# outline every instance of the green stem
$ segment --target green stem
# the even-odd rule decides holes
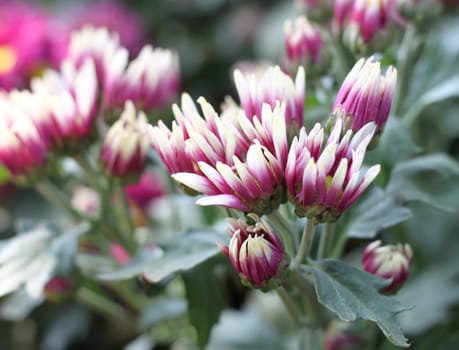
[[[77,299],[83,303],[91,307],[103,315],[109,318],[114,318],[119,320],[125,322],[129,319],[128,313],[120,306],[109,299],[100,294],[95,292],[87,287],[81,287],[77,292]]]
[[[115,179],[113,185],[116,198],[117,219],[118,219],[120,229],[123,234],[128,250],[132,253],[134,248],[133,241],[133,236],[135,229],[134,224],[131,217],[130,208],[125,194],[123,185],[119,179]]]
[[[301,264],[305,259],[309,255],[312,243],[315,227],[313,220],[308,219],[305,225],[303,234],[301,239],[300,246],[298,250],[297,254],[294,260],[296,264]]]
[[[408,25],[406,30],[399,50],[398,61],[399,63],[397,68],[398,72],[397,83],[394,94],[392,106],[392,110],[395,115],[400,115],[400,109],[402,105],[402,102],[405,97],[408,83],[413,65],[414,53],[418,52],[416,50],[418,43],[416,29],[414,25]]]
[[[84,155],[80,154],[77,154],[73,157],[80,167],[83,172],[84,175],[86,180],[90,186],[100,194],[105,191],[106,191],[105,186],[103,186],[98,182],[99,174],[94,170],[92,166],[88,160]]]
[[[331,223],[327,223],[322,227],[324,228],[322,233],[321,233],[318,250],[317,253],[317,259],[321,259],[325,257],[328,251],[328,249],[329,243],[332,237],[333,229],[333,224]]]
[[[331,30],[328,30],[328,35],[330,46],[334,55],[338,70],[337,71],[339,81],[343,82],[354,63],[354,58],[347,48],[343,46],[343,45],[340,39],[335,37]]]
[[[337,242],[336,242],[330,255],[331,257],[336,259],[340,257],[344,248],[345,244],[347,240],[347,236],[344,230],[342,234],[338,236]]]
[[[295,248],[294,244],[292,231],[289,228],[288,222],[287,224],[284,219],[277,210],[276,210],[271,213],[266,215],[271,223],[274,227],[276,231],[279,235],[282,241],[287,254],[291,257],[293,256]]]
[[[301,316],[299,313],[299,309],[297,305],[295,303],[290,294],[286,291],[284,287],[280,287],[275,289],[279,297],[297,326],[301,326],[302,325]]]
[[[69,204],[70,202],[59,189],[50,182],[46,180],[35,184],[35,189],[48,201],[54,206],[62,210],[71,218],[76,221],[82,220],[82,216]]]

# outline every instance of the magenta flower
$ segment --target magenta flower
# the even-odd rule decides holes
[[[166,191],[165,185],[163,184],[155,173],[151,171],[145,171],[142,175],[137,183],[125,186],[125,192],[130,202],[133,203],[144,212],[148,209],[148,207],[153,201],[162,197],[165,195]]]
[[[176,181],[206,196],[197,200],[198,205],[218,205],[261,215],[270,212],[286,201],[283,183],[283,169],[281,161],[274,156],[267,148],[256,142],[249,147],[245,163],[237,157],[233,157],[233,166],[220,162],[213,166],[203,162],[197,162],[202,174],[180,172],[172,175]]]
[[[397,72],[395,68],[390,66],[383,76],[381,72],[380,63],[375,61],[372,56],[366,60],[362,58],[356,63],[345,79],[336,97],[334,104],[334,108],[335,114],[344,114],[346,121],[351,129],[356,131],[363,127],[367,122],[375,122],[377,126],[377,134],[382,130],[386,122],[390,112],[397,76]]]
[[[44,287],[44,293],[48,301],[54,302],[59,303],[57,302],[62,302],[70,298],[73,290],[73,286],[71,281],[67,278],[62,276],[55,276],[50,279],[46,283]]]
[[[407,244],[401,245],[403,244],[381,246],[381,241],[378,240],[368,245],[363,252],[362,263],[364,270],[372,274],[377,275],[386,279],[391,279],[391,283],[380,291],[383,293],[390,294],[396,292],[405,282],[408,276],[413,255],[411,247]]]
[[[114,101],[123,105],[125,101],[130,100],[135,103],[137,107],[147,112],[156,109],[161,109],[167,106],[177,95],[180,88],[180,76],[178,56],[174,51],[158,48],[148,45],[143,47],[139,54],[127,67],[122,78],[119,83],[120,85],[118,89],[119,94]]]
[[[305,94],[305,73],[302,67],[299,68],[294,82],[289,76],[282,72],[278,66],[268,68],[264,75],[260,79],[254,75],[243,75],[239,70],[235,70],[234,75],[234,79],[241,105],[246,115],[249,119],[255,116],[261,117],[264,102],[274,108],[277,103],[286,103],[286,109],[285,116],[288,129],[290,130],[303,125],[304,104]]]
[[[36,170],[42,168],[45,164],[48,152],[48,147],[40,135],[38,130],[32,121],[27,115],[23,108],[23,106],[12,101],[10,96],[6,95],[0,95],[0,114],[3,116],[0,119],[0,163],[3,164],[12,176],[25,175],[30,175]]]
[[[48,18],[39,9],[28,3],[12,2],[6,2],[0,5],[0,88],[9,90],[16,87],[23,87],[36,70],[47,61],[47,28]]]
[[[355,0],[352,10],[350,22],[346,30],[351,42],[355,42],[360,40],[364,43],[369,43],[373,38],[375,34],[385,29],[387,26],[390,19],[392,1],[382,0]]]
[[[223,253],[228,256],[232,264],[243,281],[257,288],[261,288],[266,287],[270,280],[277,276],[285,264],[285,259],[282,244],[276,234],[272,231],[255,216],[252,216],[255,221],[255,225],[249,225],[243,220],[228,219],[230,226],[228,230],[231,239],[228,247],[222,247]]]
[[[334,24],[338,29],[343,30],[349,19],[350,18],[353,7],[355,0],[335,0],[334,7],[334,11],[333,20]]]
[[[362,128],[351,138],[352,131],[348,130],[343,137],[339,137],[342,130],[342,121],[338,120],[322,151],[324,130],[318,123],[308,134],[303,127],[300,131],[299,137],[295,137],[290,148],[285,174],[286,182],[291,201],[296,205],[295,211],[298,216],[307,217],[317,222],[335,222],[345,210],[358,198],[374,179],[380,171],[380,165],[373,166],[362,175],[361,168],[366,149],[373,136],[375,129],[374,124],[368,124]]]
[[[130,174],[138,174],[143,170],[146,160],[146,155],[148,148],[148,141],[144,134],[145,129],[148,124],[146,116],[143,112],[139,112],[136,116],[136,111],[134,106],[131,102],[127,102],[124,110],[119,120],[114,123],[108,131],[103,143],[101,153],[101,159],[106,172],[114,176],[124,176]]]
[[[319,30],[314,27],[307,19],[305,16],[298,16],[294,22],[290,20],[286,21],[284,27],[285,45],[287,58],[291,66],[295,66],[305,64],[310,61],[315,63],[319,60],[322,44],[322,39]]]
[[[63,61],[61,72],[51,71],[46,72],[42,78],[37,78],[32,81],[32,94],[25,98],[24,104],[28,105],[28,111],[46,143],[52,147],[77,146],[81,145],[82,139],[87,139],[93,132],[93,126],[98,110],[98,93],[96,73],[93,62],[89,59],[84,62],[80,68],[76,68],[71,61]]]

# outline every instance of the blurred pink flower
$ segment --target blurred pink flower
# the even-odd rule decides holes
[[[164,196],[166,192],[166,188],[155,173],[147,170],[142,175],[137,183],[125,186],[125,192],[130,202],[134,203],[138,207],[142,210],[146,211],[149,205],[155,200],[160,198]]]
[[[131,259],[128,252],[126,250],[123,246],[118,243],[112,243],[110,246],[110,253],[113,259],[118,263],[123,266],[127,264],[128,264]]]
[[[16,87],[24,87],[31,76],[37,70],[47,61],[47,24],[48,18],[41,10],[29,3],[13,2],[2,2],[0,5],[0,88],[9,90]]]

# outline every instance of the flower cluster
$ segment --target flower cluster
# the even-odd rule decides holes
[[[124,105],[126,101],[132,101],[138,108],[148,112],[154,109],[161,109],[174,98],[179,88],[179,68],[177,55],[172,51],[159,48],[154,49],[149,45],[144,46],[136,58],[129,62],[129,53],[127,49],[121,46],[118,35],[108,31],[104,28],[98,29],[91,27],[84,27],[81,31],[73,33],[69,48],[69,58],[78,65],[89,57],[95,62],[98,79],[100,83],[103,95],[103,109],[119,111]]]
[[[70,56],[63,62],[59,71],[48,70],[41,77],[32,79],[30,90],[5,92],[0,97],[1,124],[0,137],[0,161],[17,180],[19,175],[31,176],[45,165],[50,155],[73,154],[92,142],[97,131],[95,126],[97,117],[102,114],[118,118],[124,106],[125,109],[120,120],[111,127],[102,147],[102,159],[107,172],[115,176],[120,176],[130,172],[139,173],[144,167],[147,148],[147,142],[143,132],[147,125],[146,116],[141,114],[138,121],[134,121],[135,105],[148,111],[154,108],[160,108],[176,94],[178,87],[178,64],[175,52],[159,49],[154,50],[147,45],[132,62],[128,62],[128,50],[120,45],[117,36],[102,29],[86,28],[74,34],[70,43]]]
[[[72,31],[90,25],[96,28],[106,28],[119,34],[122,44],[126,46],[132,54],[137,53],[145,41],[144,30],[138,17],[127,9],[116,2],[98,1],[83,5],[73,5],[68,8],[63,6],[57,16],[46,8],[24,1],[3,1],[0,6],[0,87],[8,90],[27,87],[31,78],[41,74],[43,68],[50,67],[57,68],[66,57]],[[71,13],[72,17],[65,14]]]

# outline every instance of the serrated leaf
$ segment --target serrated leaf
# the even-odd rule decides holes
[[[347,236],[351,238],[374,238],[380,230],[390,227],[407,220],[412,216],[411,210],[400,203],[395,196],[378,188],[374,188],[367,196],[364,200],[360,202],[353,212],[346,231]]]
[[[220,284],[214,273],[214,264],[207,262],[197,268],[183,274],[185,285],[186,295],[188,303],[188,311],[191,323],[195,328],[197,332],[198,344],[199,348],[204,349],[208,341],[212,328],[218,321],[222,310],[224,306],[223,295]]]
[[[397,313],[406,310],[393,296],[385,296],[378,293],[378,290],[387,285],[387,281],[346,264],[340,261],[331,259],[317,261],[312,265],[302,267],[305,274],[312,274],[319,302],[327,308],[338,315],[341,320],[349,322],[360,318],[375,322],[389,340],[394,344],[401,347],[408,347],[409,344],[400,327],[395,317]]]

